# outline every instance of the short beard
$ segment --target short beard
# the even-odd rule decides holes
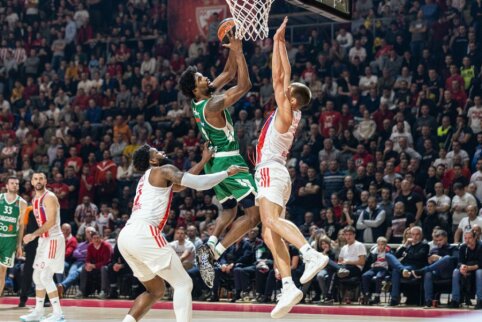
[[[207,94],[209,95],[213,94],[216,90],[216,88],[212,85],[208,85],[207,90]]]
[[[38,190],[36,186],[34,186],[35,191],[40,191],[45,189],[45,185],[43,186],[41,186],[43,187],[39,189]]]

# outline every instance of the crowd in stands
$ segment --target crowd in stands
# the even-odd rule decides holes
[[[352,25],[337,25],[334,37],[315,28],[308,33],[296,34],[287,44],[294,80],[308,84],[314,96],[296,135],[287,165],[292,181],[292,193],[287,209],[287,217],[300,227],[307,240],[330,257],[330,264],[308,285],[300,285],[314,302],[350,301],[346,286],[361,284],[361,302],[378,305],[382,289],[391,285],[390,305],[399,305],[402,292],[410,304],[432,306],[438,281],[446,282],[445,293],[451,293],[451,307],[458,307],[476,294],[476,308],[482,308],[482,216],[478,216],[482,203],[482,2],[478,0],[357,0]],[[13,175],[22,179],[20,195],[29,202],[34,192],[29,179],[34,170],[48,173],[49,187],[58,196],[67,248],[65,274],[57,279],[62,294],[75,285],[78,298],[96,294],[101,297],[136,296],[142,289],[116,247],[116,237],[129,218],[138,175],[131,166],[131,154],[145,142],[166,152],[174,166],[186,171],[200,159],[202,143],[187,100],[178,89],[176,81],[186,66],[193,65],[213,79],[223,69],[229,50],[220,46],[215,31],[190,43],[168,37],[166,0],[124,1],[91,0],[45,1],[3,1],[0,17],[0,180]],[[195,250],[211,235],[221,207],[212,192],[185,191],[175,195],[164,233],[195,282],[194,298],[216,300],[229,295],[232,301],[244,300],[250,289],[258,302],[272,302],[280,276],[257,228],[229,249],[220,260],[213,291],[203,285],[194,258]],[[250,93],[230,109],[243,154],[249,162],[265,119],[275,107],[270,67],[271,41],[245,42],[245,51],[253,87]],[[293,275],[297,281],[303,269],[298,251],[290,246]],[[16,282],[21,278],[22,260],[9,274]],[[293,9],[275,2],[273,9],[277,13]],[[222,287],[234,290],[226,295],[219,291]],[[409,292],[415,284],[424,292]]]

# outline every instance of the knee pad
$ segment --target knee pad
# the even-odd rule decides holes
[[[247,209],[252,207],[255,206],[255,197],[253,193],[250,193],[249,195],[244,198],[239,202],[243,208],[243,209]]]
[[[43,269],[40,274],[40,278],[41,282],[45,288],[47,292],[47,293],[51,293],[57,291],[57,289],[53,279],[54,274],[48,269]]]
[[[235,208],[237,205],[237,200],[235,199],[228,199],[228,200],[222,203],[222,208],[226,210]]]

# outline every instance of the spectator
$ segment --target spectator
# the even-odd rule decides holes
[[[113,253],[111,262],[107,265],[102,267],[101,273],[102,289],[101,293],[98,295],[101,299],[106,297],[110,299],[115,299],[119,297],[118,290],[118,285],[124,276],[133,274],[130,268],[120,252],[116,242]],[[138,283],[133,283],[133,288],[130,293],[130,298],[134,298],[136,293],[136,289],[139,287]],[[110,290],[108,294],[105,293],[106,290]],[[131,279],[131,283],[134,281]]]
[[[475,198],[469,193],[465,191],[464,186],[460,183],[455,183],[453,186],[453,190],[455,194],[452,200],[451,206],[453,231],[455,232],[460,224],[461,220],[467,216],[467,207],[470,205],[476,207],[477,205]]]
[[[476,234],[472,231],[466,231],[464,234],[464,243],[460,247],[457,268],[453,271],[452,280],[452,301],[450,305],[451,308],[458,308],[462,299],[461,295],[462,291],[469,285],[475,285],[476,290],[477,302],[476,309],[482,309],[482,269],[479,267],[482,267],[482,242],[476,239]]]
[[[458,258],[458,248],[449,244],[446,231],[442,230],[435,230],[433,234],[434,242],[435,247],[430,250],[428,256],[428,266],[422,268],[411,272],[414,277],[419,278],[423,278],[425,301],[425,307],[431,307],[433,299],[433,281],[439,279],[450,279]]]
[[[65,263],[69,265],[65,268],[68,272],[67,276],[61,283],[57,284],[57,288],[59,292],[59,297],[63,297],[63,294],[76,282],[80,275],[84,267],[87,256],[87,250],[92,240],[92,233],[96,232],[94,228],[89,227],[85,230],[84,241],[78,244],[74,251],[72,255],[72,263],[67,262]],[[79,292],[76,296],[81,298],[82,294],[79,290]],[[67,230],[64,231],[67,232]]]
[[[109,244],[101,239],[100,235],[96,232],[91,232],[91,241],[87,248],[87,254],[84,266],[80,274],[80,290],[83,297],[87,297],[94,291],[97,286],[95,282],[96,280],[99,285],[102,269],[111,261],[112,250]],[[100,291],[106,292],[105,289]]]
[[[380,294],[382,287],[382,283],[385,277],[388,273],[388,264],[386,258],[386,253],[390,252],[390,248],[387,244],[386,238],[382,237],[377,237],[377,245],[374,245],[370,250],[367,261],[370,265],[370,269],[363,273],[362,278],[362,292],[363,296],[362,303],[371,305],[380,303]],[[372,295],[370,291],[372,279],[375,279],[376,286],[375,287],[375,291]]]
[[[174,250],[179,257],[182,263],[184,268],[187,270],[191,269],[194,266],[195,252],[196,249],[193,243],[186,238],[185,233],[185,227],[180,227],[175,230],[174,241],[170,242],[169,244]]]
[[[457,243],[461,242],[462,237],[465,232],[472,230],[475,225],[482,227],[482,217],[479,216],[477,206],[471,205],[469,204],[466,208],[467,217],[463,217],[460,221],[454,235],[454,242]]]
[[[409,278],[411,275],[411,270],[424,267],[427,263],[427,258],[429,251],[429,245],[422,241],[423,237],[421,227],[415,226],[410,229],[411,237],[396,251],[394,255],[390,254],[386,254],[386,259],[391,269],[392,279],[391,277],[392,285],[390,306],[397,306],[400,301],[400,282],[401,278]]]
[[[362,239],[363,243],[372,243],[378,240],[379,237],[385,236],[387,230],[386,219],[386,215],[385,211],[377,206],[377,201],[375,197],[372,196],[368,198],[368,206],[359,216],[356,224],[356,228],[361,231]]]

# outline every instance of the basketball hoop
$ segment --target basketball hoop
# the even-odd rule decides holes
[[[236,29],[235,37],[238,39],[242,39],[255,41],[259,39],[264,39],[268,37],[269,32],[268,25],[269,11],[274,0],[226,0],[234,19],[235,19]]]

